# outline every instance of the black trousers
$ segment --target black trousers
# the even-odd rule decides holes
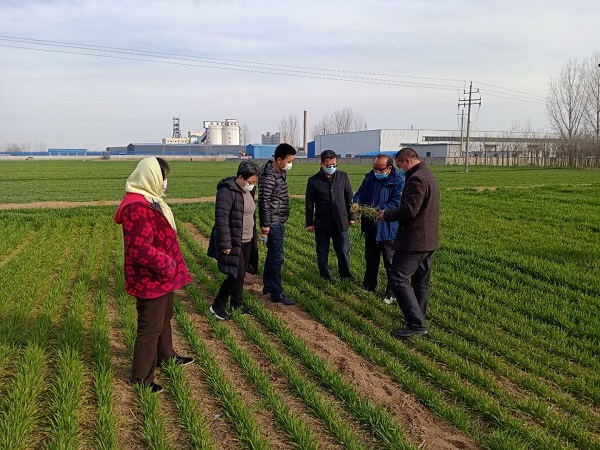
[[[154,299],[138,299],[136,304],[138,317],[137,334],[134,349],[132,369],[132,383],[150,383],[154,381],[155,368],[164,360],[176,355],[172,345],[172,339],[171,320],[173,316],[173,292]]]
[[[224,280],[213,303],[213,309],[217,309],[221,311],[225,310],[228,301],[231,297],[231,307],[237,307],[243,305],[243,288],[245,276],[248,266],[251,254],[252,242],[242,243],[242,248],[238,270],[238,275],[236,279],[230,275]]]
[[[376,241],[377,227],[364,228],[365,248],[365,262],[366,268],[362,287],[370,291],[375,291],[378,283],[378,278],[380,263],[380,259],[383,259],[387,282],[386,287],[386,298],[393,295],[390,279],[390,274],[394,252],[393,248],[393,240],[378,242]]]
[[[315,230],[315,239],[318,267],[320,275],[325,278],[332,278],[328,268],[328,260],[330,245],[330,241],[332,241],[334,250],[337,256],[339,274],[341,278],[351,278],[349,263],[349,259],[350,245],[348,231],[338,232],[340,231]]]
[[[390,280],[394,294],[406,320],[406,327],[412,329],[421,331],[426,329],[425,315],[428,297],[430,276],[433,262],[434,251],[426,252],[409,252],[396,250],[393,257]]]

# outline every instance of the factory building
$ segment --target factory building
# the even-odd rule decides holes
[[[266,145],[250,144],[246,146],[246,155],[251,157],[255,159],[269,159],[273,157],[277,145]]]
[[[245,146],[241,145],[211,145],[189,144],[134,143],[127,145],[125,154],[129,156],[139,155],[156,156],[216,156],[237,157],[245,151]]]
[[[315,136],[314,146],[309,145],[309,157],[314,157],[320,155],[322,151],[329,149],[334,151],[342,157],[354,157],[382,152],[392,152],[406,146],[413,147],[421,157],[435,159],[442,163],[451,163],[464,156],[464,135],[461,139],[461,130],[405,129],[377,129],[346,133]],[[469,153],[470,157],[484,157],[497,158],[513,156],[517,153],[527,154],[538,153],[549,157],[553,151],[552,146],[558,142],[558,137],[552,135],[534,136],[530,133],[517,133],[486,131],[473,131],[470,137]]]
[[[279,132],[273,133],[267,132],[266,134],[262,134],[261,137],[261,144],[264,145],[279,145],[281,142],[281,136]]]
[[[48,148],[48,156],[87,156],[88,150],[81,148]]]
[[[240,128],[237,119],[227,119],[224,121],[206,121],[203,123],[204,129],[201,131],[189,131],[187,137],[181,137],[179,126],[179,117],[174,117],[174,127],[173,136],[168,138],[162,138],[162,144],[203,144],[212,146],[221,145],[240,145]]]
[[[205,134],[200,141],[207,145],[240,145],[240,128],[237,120],[233,119],[227,119],[223,122],[219,121],[204,121]]]

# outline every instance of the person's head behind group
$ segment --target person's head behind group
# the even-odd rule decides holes
[[[274,153],[274,163],[279,170],[285,171],[289,171],[292,167],[292,163],[295,158],[296,153],[296,149],[291,145],[286,143],[282,143],[277,146]]]
[[[407,172],[414,167],[420,163],[419,157],[416,151],[409,147],[405,147],[398,151],[395,156],[395,161],[398,168],[404,170],[404,172]]]
[[[391,156],[384,154],[379,153],[375,158],[373,164],[373,171],[377,179],[385,179],[389,176],[393,169],[393,160]]]

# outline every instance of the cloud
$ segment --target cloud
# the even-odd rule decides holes
[[[6,35],[219,58],[363,72],[404,74],[428,77],[470,79],[543,95],[550,77],[556,75],[567,58],[588,56],[597,49],[597,32],[590,18],[600,14],[600,6],[594,1],[563,3],[556,2],[416,1],[304,1],[220,2],[194,1],[166,2],[128,1],[41,1],[1,2],[0,7],[0,29]],[[323,114],[348,105],[364,115],[370,127],[456,127],[456,107],[458,92],[322,80],[201,67],[192,67],[66,54],[37,52],[0,47],[0,102],[0,120],[4,125],[0,130],[0,141],[43,141],[52,146],[80,146],[96,149],[137,141],[156,141],[170,133],[171,116],[180,115],[184,131],[200,128],[202,121],[235,117],[249,125],[255,141],[265,131],[276,131],[281,115],[308,109],[311,120],[317,120]],[[477,124],[486,129],[504,129],[523,117],[530,117],[535,127],[547,125],[543,106],[485,96]]]

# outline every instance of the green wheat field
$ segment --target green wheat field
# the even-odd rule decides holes
[[[68,208],[3,209],[1,204],[70,201],[113,201],[122,198],[125,180],[137,163],[89,161],[0,162],[0,449],[492,449],[600,449],[600,171],[585,170],[472,167],[469,174],[454,166],[433,167],[442,190],[441,247],[435,256],[428,315],[429,335],[400,342],[390,337],[388,331],[402,323],[399,307],[381,302],[384,292],[366,293],[358,290],[364,272],[363,243],[359,227],[351,228],[351,268],[358,282],[325,282],[318,276],[313,236],[304,230],[304,200],[293,197],[285,244],[284,287],[298,305],[290,307],[270,303],[261,293],[260,277],[248,277],[244,300],[251,314],[234,313],[231,321],[219,322],[207,311],[223,277],[206,253],[206,239],[213,225],[214,206],[211,201],[173,205],[181,246],[194,281],[176,295],[174,338],[176,350],[197,360],[189,367],[170,365],[157,371],[157,381],[167,388],[159,396],[128,383],[136,326],[135,301],[124,292],[122,231],[113,221],[116,205]],[[235,174],[236,164],[172,161],[167,198],[213,197],[220,178]],[[296,164],[289,174],[290,194],[304,194],[307,177],[318,170],[318,165]],[[349,164],[338,168],[348,172],[355,191],[369,166]],[[330,259],[333,274],[337,263],[332,252]]]

